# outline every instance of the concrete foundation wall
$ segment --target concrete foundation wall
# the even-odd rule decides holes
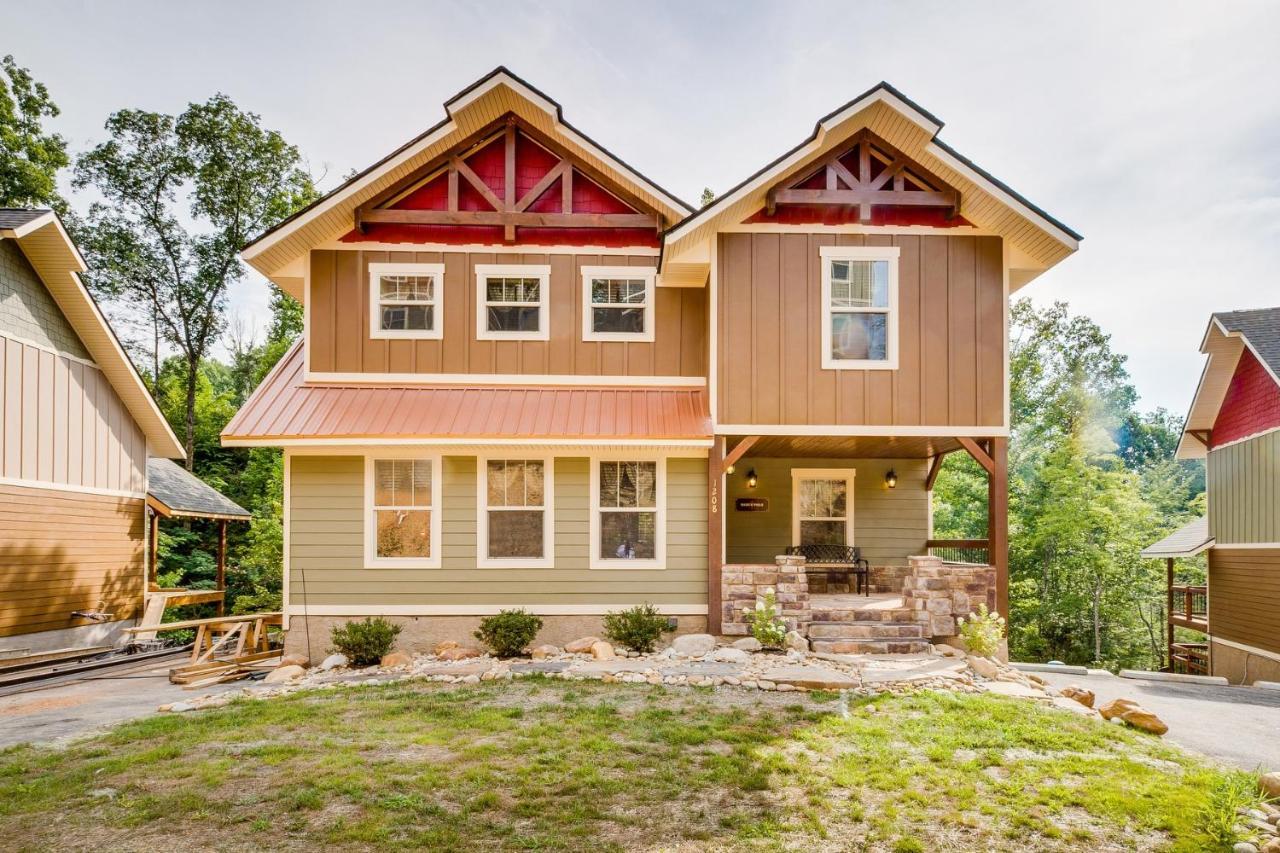
[[[1273,657],[1248,651],[1216,641],[1210,638],[1211,664],[1211,675],[1224,677],[1233,684],[1251,684],[1256,681],[1265,681],[1280,682],[1280,661]]]
[[[122,632],[136,624],[136,620],[130,619],[104,623],[98,623],[70,628],[44,631],[0,638],[0,659],[24,654],[45,652],[70,648],[80,648],[96,646],[115,647],[123,644],[130,638]]]

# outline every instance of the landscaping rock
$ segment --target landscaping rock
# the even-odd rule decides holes
[[[410,665],[412,662],[412,657],[407,653],[400,651],[393,651],[383,656],[380,662],[380,666],[384,668],[390,668]]]
[[[279,667],[269,672],[263,682],[269,684],[286,682],[305,674],[305,670],[301,666],[295,665]],[[171,710],[179,710],[176,705]]]
[[[810,648],[808,639],[802,635],[799,631],[793,630],[787,632],[785,636],[784,645],[786,649],[801,652],[808,652]]]
[[[1260,849],[1260,853],[1280,853],[1280,838],[1273,838],[1265,843]]]
[[[1280,798],[1280,772],[1272,772],[1260,775],[1259,782],[1260,789],[1270,798]]]
[[[457,648],[461,645],[455,641],[450,640],[438,643],[434,648],[433,653],[438,656],[448,650]]]
[[[598,661],[609,661],[614,660],[617,656],[612,645],[605,641],[601,640],[592,644],[590,651],[593,658]]]
[[[966,659],[971,669],[977,674],[985,678],[995,680],[999,672],[999,666],[991,659],[974,655],[969,655]]]
[[[510,668],[510,672],[523,674],[536,673],[560,673],[566,671],[572,666],[572,662],[568,660],[554,661],[548,660],[523,663],[513,663]]]
[[[344,654],[336,653],[328,656],[322,661],[318,668],[321,671],[326,672],[339,667],[346,667],[349,663],[348,659]]]
[[[590,653],[592,647],[595,643],[600,641],[599,637],[590,636],[578,639],[566,644],[564,648],[565,652],[575,654],[583,654]]]
[[[1157,735],[1164,735],[1168,730],[1168,726],[1153,713],[1141,707],[1122,713],[1121,718],[1128,724]]]
[[[935,644],[933,647],[934,651],[941,655],[948,657],[964,657],[964,652],[953,646],[945,644]]]
[[[543,660],[554,657],[559,654],[561,650],[557,646],[545,644],[533,648],[531,652],[531,656],[533,660]]]
[[[1095,700],[1095,696],[1093,692],[1075,685],[1071,685],[1060,690],[1062,696],[1072,699],[1089,708],[1093,708]]]
[[[1115,718],[1121,717],[1127,712],[1139,710],[1140,706],[1133,700],[1122,698],[1118,698],[1099,707],[1098,709],[1103,718],[1109,721]]]
[[[676,654],[688,657],[700,657],[714,651],[716,644],[715,638],[709,634],[689,634],[678,636],[673,640],[672,647]]]
[[[285,655],[281,658],[279,666],[290,666],[294,665],[308,668],[310,664],[309,659],[306,655],[295,654]]]
[[[1257,846],[1248,842],[1238,842],[1233,847],[1233,853],[1259,853],[1259,850]]]
[[[479,657],[482,655],[481,651],[477,649],[468,647],[455,646],[442,651],[437,654],[440,660],[449,661],[453,661]]]
[[[712,656],[715,661],[727,663],[744,664],[748,663],[751,659],[751,655],[746,651],[732,647],[727,647],[716,650]]]
[[[732,643],[732,648],[738,649],[747,652],[759,652],[762,648],[762,644],[753,637],[745,637]]]
[[[776,668],[765,673],[763,677],[766,681],[778,686],[785,684],[795,687],[802,687],[815,690],[844,690],[857,688],[861,685],[857,679],[834,670],[817,667],[788,666]]]

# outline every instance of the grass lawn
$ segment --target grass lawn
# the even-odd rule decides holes
[[[453,849],[672,849],[1073,850],[1140,849],[1211,850],[1223,847],[1228,834],[1215,828],[1234,806],[1239,777],[1205,766],[1152,737],[1020,700],[926,692],[851,702],[845,717],[835,695],[691,691],[534,679],[459,688],[416,682],[309,692],[182,715],[154,716],[62,750],[24,746],[0,752],[0,836],[6,849],[281,849],[324,846]]]

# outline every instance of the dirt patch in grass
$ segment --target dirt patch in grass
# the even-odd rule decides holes
[[[327,690],[130,723],[62,751],[22,746],[0,754],[0,836],[15,849],[234,849],[371,848],[609,850],[797,849],[942,850],[1212,849],[1222,841],[1206,834],[1200,806],[1226,776],[1153,738],[1019,700],[927,692],[854,701],[846,714],[830,698],[532,680],[454,688],[422,682]]]

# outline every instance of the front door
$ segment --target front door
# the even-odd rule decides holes
[[[792,545],[826,544],[855,545],[853,519],[854,497],[853,486],[856,469],[792,469]]]

